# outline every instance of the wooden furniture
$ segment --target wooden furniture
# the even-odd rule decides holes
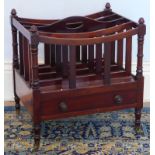
[[[146,28],[143,17],[139,19],[139,23],[134,22],[112,11],[108,2],[103,11],[85,17],[79,16],[70,17],[60,20],[47,20],[20,18],[16,14],[15,8],[11,11],[11,20],[13,47],[13,69],[15,105],[17,110],[20,109],[20,101],[23,103],[32,116],[34,125],[34,132],[35,148],[38,147],[40,136],[40,122],[43,120],[48,120],[73,116],[124,109],[129,108],[135,108],[135,126],[140,127],[141,110],[143,106],[143,86],[144,82],[142,66],[143,48],[143,44]],[[137,48],[137,66],[136,75],[131,74],[132,52],[132,38],[136,35],[138,39]],[[40,64],[38,61],[38,52],[44,53],[44,63]],[[40,45],[44,46],[43,50],[39,47]]]

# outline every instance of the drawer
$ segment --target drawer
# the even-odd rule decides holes
[[[80,97],[61,98],[61,97],[58,99],[54,99],[51,101],[50,101],[43,103],[41,108],[42,110],[42,115],[51,115],[65,113],[75,112],[87,110],[91,109],[104,108],[109,107],[120,106],[124,105],[124,106],[135,103],[136,101],[137,96],[136,94],[136,90],[132,90],[128,91],[120,91],[108,93],[100,94],[95,94],[90,96],[86,95],[84,95]]]

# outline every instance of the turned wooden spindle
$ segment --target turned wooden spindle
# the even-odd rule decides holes
[[[137,59],[137,63],[136,78],[138,79],[142,77],[143,75],[143,64],[142,66],[143,62],[143,50],[144,36],[146,32],[146,27],[144,23],[144,19],[142,18],[139,19],[139,24],[138,29],[139,27],[138,38],[138,50]]]
[[[40,97],[39,83],[38,72],[38,45],[39,41],[38,40],[38,36],[37,27],[33,25],[30,29],[31,35],[30,47],[31,57],[32,76],[32,81],[31,85],[33,90],[33,110],[34,116],[33,114],[34,130],[34,148],[36,151],[39,147],[40,137],[40,116],[35,112],[40,111],[40,104],[39,100],[40,101],[39,97]]]
[[[18,96],[17,97],[16,89],[15,74],[15,69],[18,69],[19,68],[18,55],[18,50],[17,35],[17,30],[13,25],[13,18],[17,18],[17,14],[15,9],[12,9],[11,12],[11,24],[12,36],[12,40],[13,56],[13,80],[14,84],[13,82],[14,89],[13,87],[14,92],[14,96],[15,104],[16,112],[19,113],[20,107],[20,100]]]
[[[19,68],[18,55],[18,50],[17,35],[17,30],[13,25],[12,23],[13,21],[12,22],[13,18],[17,18],[17,14],[15,9],[12,9],[11,14],[11,22],[12,34],[12,38],[13,44],[12,42],[13,50],[13,67],[18,69]]]
[[[144,85],[143,70],[143,50],[144,36],[146,32],[146,27],[144,23],[144,19],[142,18],[140,18],[139,21],[138,30],[139,28],[138,35],[138,49],[137,60],[137,64],[136,77],[139,89],[138,88],[137,103],[137,107],[135,109],[135,125],[136,129],[140,129],[140,124],[141,114],[141,110],[143,106],[143,89]]]
[[[35,26],[31,26],[30,30],[31,34],[31,41],[30,45],[31,57],[32,61],[31,59],[32,63],[31,61],[32,69],[32,86],[34,89],[38,88],[39,84],[38,73],[38,42],[39,44],[38,40],[37,27]]]
[[[115,63],[115,41],[114,41],[110,43],[111,49],[111,63]],[[111,6],[110,3],[106,3],[104,11],[107,12],[112,12]],[[115,34],[116,33],[112,33],[111,35]]]

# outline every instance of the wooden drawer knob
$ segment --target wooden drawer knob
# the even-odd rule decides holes
[[[66,112],[68,109],[67,105],[63,100],[61,103],[60,101],[59,107],[62,112]]]
[[[118,95],[117,94],[114,98],[115,105],[116,104],[121,104],[123,100],[122,96]]]

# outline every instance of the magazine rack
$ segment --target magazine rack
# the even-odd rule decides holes
[[[15,9],[12,10],[11,15],[11,20],[13,47],[13,69],[15,105],[16,109],[20,110],[20,100],[30,113],[32,117],[34,125],[34,131],[35,149],[37,149],[39,145],[40,135],[40,125],[41,121],[95,113],[131,108],[135,108],[135,127],[139,128],[140,126],[141,110],[143,106],[143,86],[144,82],[142,66],[143,48],[143,44],[146,28],[143,17],[139,19],[139,23],[134,22],[112,11],[108,2],[103,11],[85,17],[79,16],[70,17],[60,20],[45,20],[21,18],[17,16]],[[131,74],[132,54],[132,39],[136,34],[138,38],[137,45],[137,66],[136,75]],[[38,62],[38,52],[44,53],[44,62],[42,63]],[[41,45],[45,46],[43,50],[39,47]]]

